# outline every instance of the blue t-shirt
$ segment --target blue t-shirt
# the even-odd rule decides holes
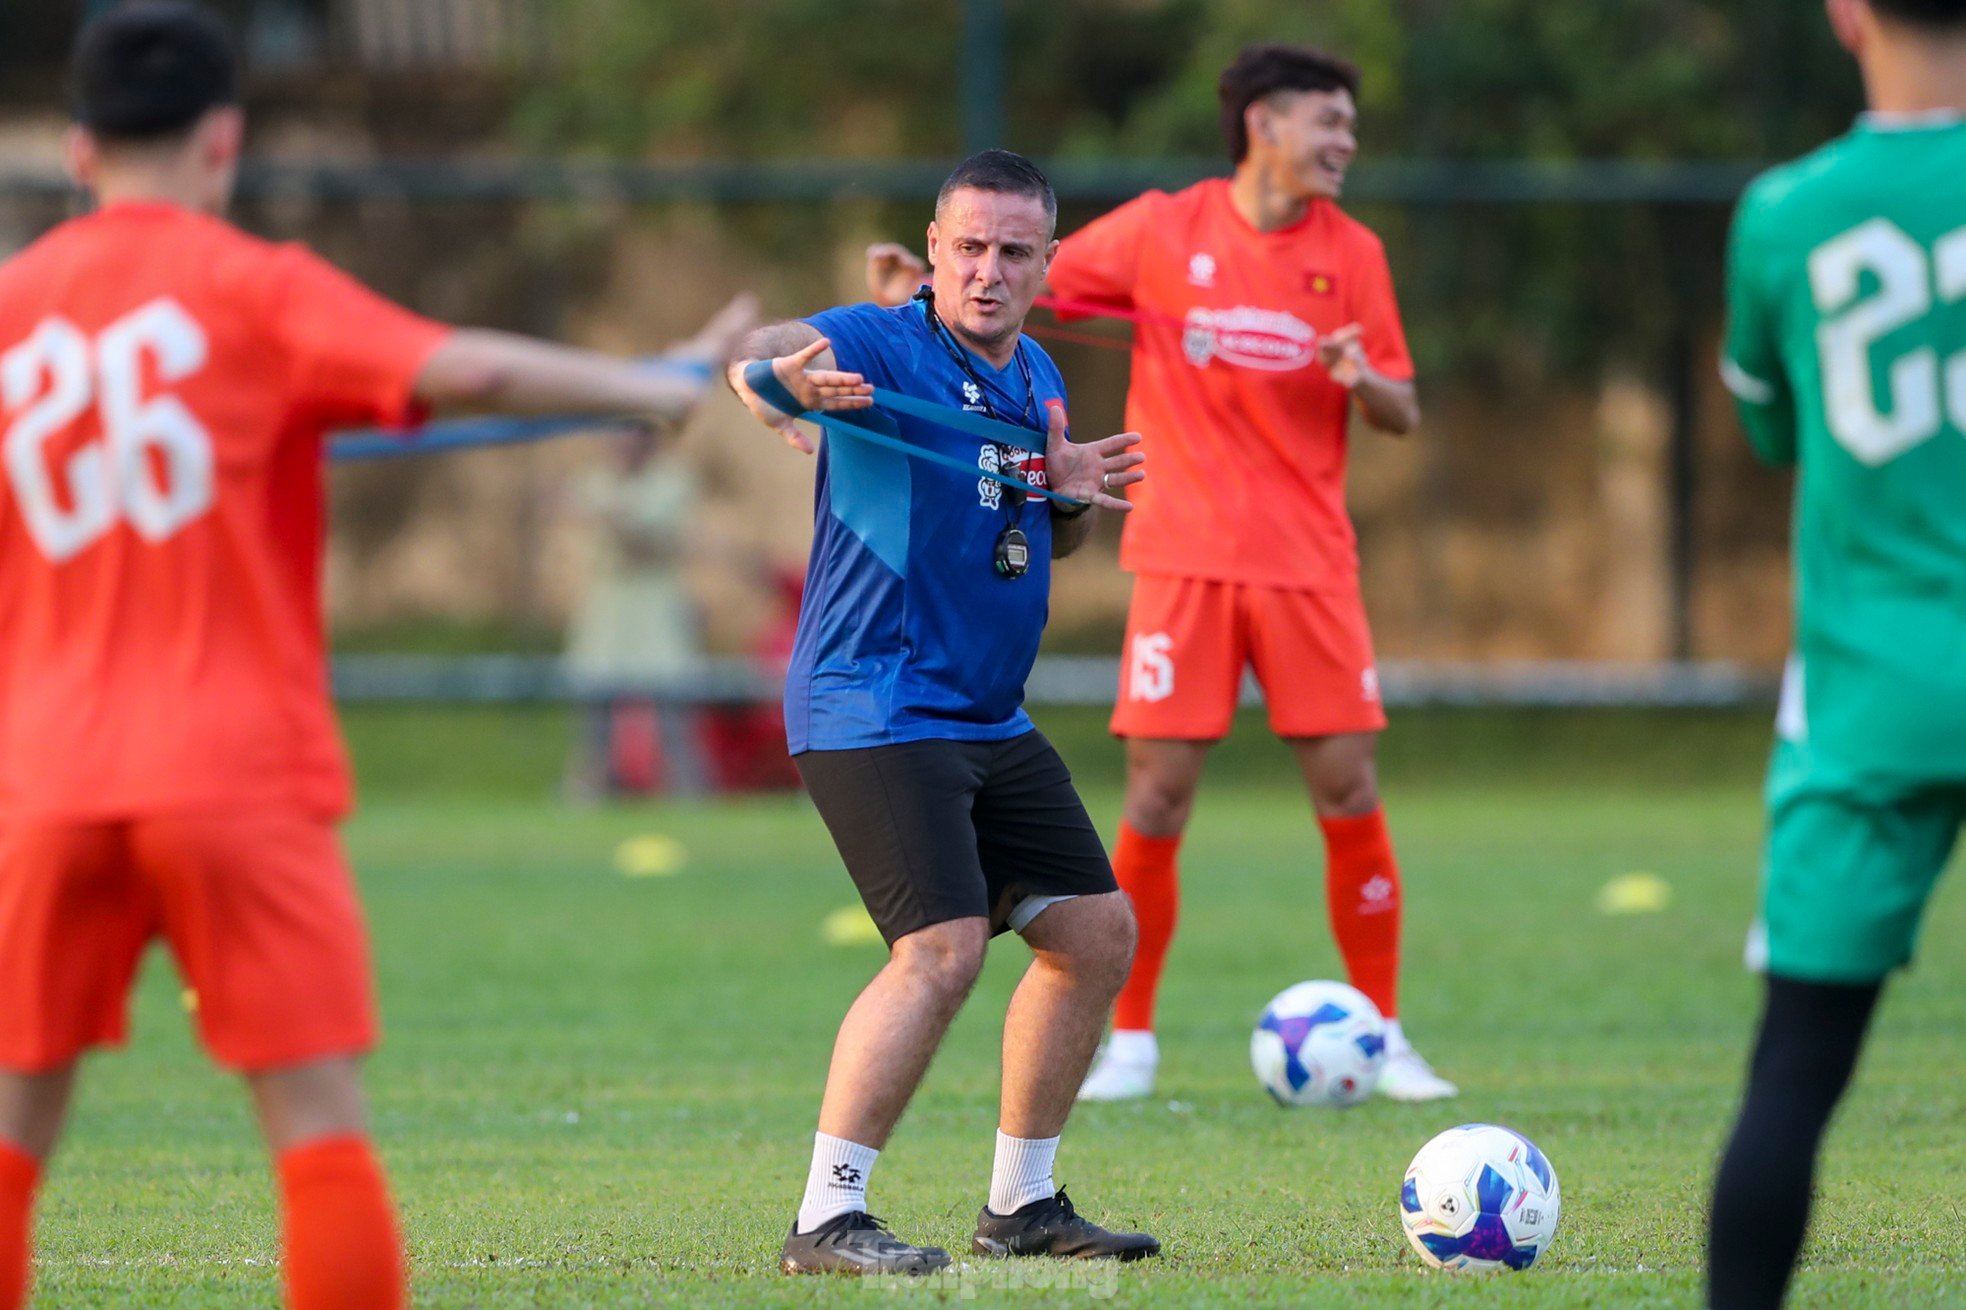
[[[814,536],[804,601],[786,684],[785,713],[790,751],[847,749],[928,739],[1003,740],[1031,729],[1021,701],[1048,612],[1051,536],[1049,502],[1030,495],[1013,511],[1016,493],[1000,484],[828,431],[818,457]],[[1047,405],[1064,401],[1064,381],[1045,351],[1025,338],[1004,370],[965,352],[987,395],[957,362],[951,337],[933,335],[920,301],[890,309],[864,304],[825,311],[806,320],[830,339],[838,368],[861,373],[877,387],[981,414],[986,400],[1002,421],[1034,428],[1028,451],[878,408],[842,416],[870,421],[906,441],[982,468],[1011,470],[1042,486]],[[993,567],[998,538],[1013,522],[1030,538],[1030,570],[1022,577],[1002,578]]]

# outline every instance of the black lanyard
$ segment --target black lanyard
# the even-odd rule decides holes
[[[993,567],[999,576],[1011,579],[1021,577],[1028,571],[1030,560],[1029,540],[1017,524],[1028,494],[1020,488],[1004,485],[1001,493],[1007,521],[994,546]],[[973,367],[967,353],[935,312],[932,288],[924,287],[916,293],[932,335],[978,391],[977,401],[989,419],[1004,422],[991,400],[995,388]],[[1042,431],[1036,425],[1037,406],[1033,374],[1023,355],[1021,338],[1012,351],[1026,392],[1018,426],[1029,427],[1034,433]],[[1000,472],[1009,473],[1012,447],[992,441]],[[1023,463],[1018,462],[1018,476],[1025,476]]]
[[[933,294],[931,288],[923,287],[914,298],[921,302],[932,335],[980,393],[978,399],[986,416],[1000,422],[1008,422],[998,412],[990,397],[997,389],[974,368],[967,351],[954,338],[953,334],[941,321],[933,306]],[[1037,420],[1037,406],[1033,374],[1023,354],[1021,338],[1012,352],[1025,392],[1016,426],[1028,427],[1036,434],[1044,430]],[[1009,448],[998,443],[1000,456]]]

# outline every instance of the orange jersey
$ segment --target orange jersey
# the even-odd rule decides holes
[[[1356,542],[1343,496],[1350,397],[1315,360],[1318,337],[1356,321],[1372,368],[1400,381],[1413,373],[1382,245],[1370,231],[1328,201],[1314,201],[1300,222],[1268,234],[1255,229],[1233,208],[1228,181],[1216,178],[1177,193],[1149,192],[1065,238],[1049,272],[1050,287],[1062,299],[1100,302],[1136,315],[1126,425],[1142,434],[1150,477],[1134,489],[1123,538],[1122,565],[1136,573],[1204,578],[1296,589],[1351,590],[1357,587]]]
[[[349,805],[348,771],[329,700],[319,589],[325,536],[323,433],[342,426],[404,422],[413,410],[412,382],[448,330],[381,299],[299,246],[267,244],[217,220],[161,204],[122,204],[61,225],[0,268],[0,820],[116,818],[205,806],[274,803],[335,815]]]

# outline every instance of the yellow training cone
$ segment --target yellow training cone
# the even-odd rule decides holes
[[[863,906],[857,904],[840,908],[828,914],[821,924],[820,932],[823,940],[831,945],[845,947],[882,943],[882,936]]]
[[[1671,903],[1672,889],[1663,878],[1651,872],[1634,872],[1611,879],[1601,889],[1596,900],[1599,912],[1610,915],[1661,913]]]
[[[635,878],[667,877],[678,873],[686,864],[688,857],[687,849],[674,838],[660,834],[647,834],[626,839],[617,847],[614,858],[615,867],[624,877]]]

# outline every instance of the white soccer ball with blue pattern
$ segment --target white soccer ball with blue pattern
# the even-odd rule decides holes
[[[1442,1132],[1421,1148],[1405,1174],[1399,1202],[1403,1227],[1412,1246],[1429,1265],[1451,1271],[1526,1270],[1547,1250],[1557,1228],[1561,1203],[1559,1182],[1547,1158],[1530,1140],[1509,1129],[1491,1124],[1467,1124]]]
[[[1368,1097],[1376,1087],[1385,1060],[1385,1023],[1373,1003],[1355,988],[1333,981],[1310,981],[1297,984],[1277,995],[1265,1008],[1251,1037],[1251,1063],[1264,1088],[1281,1105],[1351,1106]]]

